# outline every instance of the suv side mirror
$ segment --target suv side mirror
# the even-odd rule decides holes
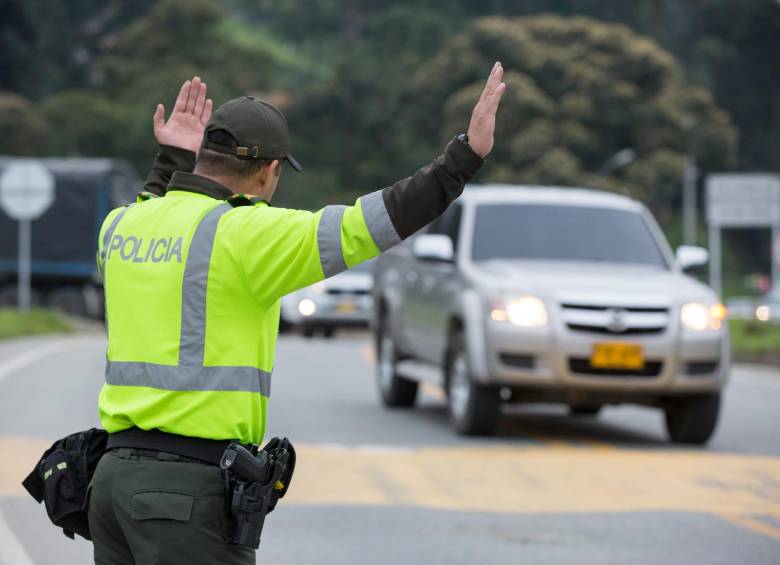
[[[452,239],[448,236],[439,234],[421,234],[414,238],[412,249],[413,254],[417,259],[425,261],[450,262],[454,262],[454,251]]]
[[[696,267],[706,265],[709,261],[709,253],[707,249],[698,246],[682,245],[676,250],[676,260],[678,264],[683,271]]]

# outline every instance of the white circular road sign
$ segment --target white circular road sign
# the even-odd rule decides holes
[[[0,179],[0,205],[11,218],[18,220],[33,220],[41,216],[51,204],[54,198],[55,179],[46,167],[38,161],[32,160],[18,160],[10,163],[4,170]]]

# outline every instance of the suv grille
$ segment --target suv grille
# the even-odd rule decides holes
[[[334,295],[365,295],[369,294],[369,289],[351,289],[331,288],[327,288],[327,293]]]
[[[668,307],[624,306],[626,307],[564,303],[561,306],[563,319],[569,330],[612,335],[655,334],[664,332],[669,324],[670,315]]]
[[[657,361],[647,361],[642,369],[636,370],[592,368],[590,360],[586,358],[569,358],[569,368],[572,373],[610,377],[617,377],[624,376],[648,378],[657,377],[661,372],[664,363]]]

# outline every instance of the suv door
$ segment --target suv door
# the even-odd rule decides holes
[[[423,261],[416,259],[416,280],[414,286],[408,289],[407,300],[410,313],[408,323],[415,340],[413,345],[415,357],[436,364],[440,363],[443,357],[447,339],[446,328],[450,313],[450,304],[457,291],[458,280],[456,263],[448,263],[437,261]],[[446,235],[452,239],[456,255],[462,214],[462,204],[454,203],[445,213],[432,223],[427,233],[432,234]]]

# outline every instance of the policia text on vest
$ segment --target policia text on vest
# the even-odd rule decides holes
[[[131,235],[125,238],[119,235],[115,235],[110,242],[106,256],[107,260],[111,259],[115,251],[121,260],[144,263],[148,262],[157,263],[174,260],[180,263],[182,262],[182,253],[183,237],[180,236],[176,238],[170,237],[152,238],[145,242],[143,237],[138,237]]]
[[[229,511],[232,492],[213,457],[233,442],[253,451],[263,440],[282,296],[364,262],[408,237],[438,217],[461,193],[492,148],[496,110],[504,90],[502,65],[496,63],[473,113],[468,133],[451,140],[442,155],[410,177],[358,199],[352,206],[335,205],[313,212],[270,207],[282,162],[301,170],[291,153],[287,123],[278,108],[247,96],[226,103],[211,115],[203,84],[197,78],[185,83],[167,123],[160,107],[155,115],[155,133],[160,149],[144,189],[155,196],[109,213],[99,235],[97,261],[104,278],[108,340],[105,382],[99,397],[99,417],[108,434],[107,451],[94,470],[88,510],[97,564],[254,563],[254,550],[234,543],[236,511]]]

